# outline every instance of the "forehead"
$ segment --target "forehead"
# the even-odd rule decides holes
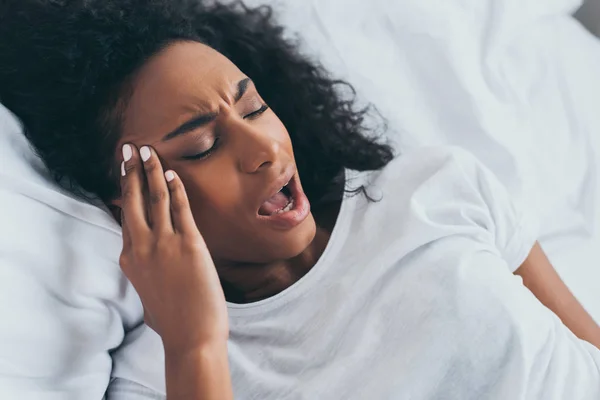
[[[124,114],[123,127],[123,139],[133,141],[144,140],[150,145],[166,133],[174,129],[190,117],[199,113],[215,111],[220,103],[229,99],[234,95],[237,84],[245,75],[230,61],[224,56],[206,45],[196,42],[176,42],[167,47],[147,61],[141,68],[132,83],[132,95],[129,100]]]

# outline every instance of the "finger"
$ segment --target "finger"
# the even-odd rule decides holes
[[[189,202],[183,183],[177,174],[174,171],[170,170],[165,173],[165,178],[167,182],[170,193],[171,203],[171,210],[173,225],[176,232],[180,232],[184,234],[197,234],[198,230],[191,211]]]
[[[131,266],[130,261],[130,257],[132,246],[131,237],[127,223],[121,208],[120,213],[120,219],[122,231],[122,238],[123,246],[119,260],[119,264],[124,274],[129,278],[129,269]]]
[[[130,250],[132,246],[131,235],[123,212],[121,209],[121,224],[122,230],[123,248],[123,252],[126,252]]]
[[[148,213],[152,229],[157,232],[173,232],[174,230],[171,220],[170,205],[170,195],[160,161],[155,151],[150,146],[143,146],[140,150],[140,155],[143,162],[148,188],[147,201]]]
[[[128,231],[132,241],[146,236],[149,232],[149,228],[146,217],[144,197],[142,192],[143,186],[143,172],[139,155],[135,146],[126,143],[123,147],[123,162],[121,165],[121,197],[123,214],[124,218],[127,222]]]

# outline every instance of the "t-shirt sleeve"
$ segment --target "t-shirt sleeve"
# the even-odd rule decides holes
[[[164,349],[159,335],[143,323],[135,329],[127,333],[121,346],[112,353],[113,365],[111,380],[107,394],[107,400],[162,400],[166,398],[165,372],[164,365]]]
[[[485,382],[485,393],[477,397],[488,399],[568,399],[595,400],[600,399],[600,351],[591,344],[576,337],[551,310],[547,308],[522,284],[522,280],[506,271],[507,263],[503,258],[489,252],[479,252],[461,267],[461,288],[455,298],[468,306],[457,314],[462,314],[459,331],[461,335],[469,338],[463,351],[468,362],[466,367],[459,364],[453,366],[454,372],[460,370],[463,375],[478,382]]]
[[[486,215],[485,227],[490,233],[494,246],[506,261],[511,272],[516,271],[523,263],[531,251],[537,240],[533,224],[517,201],[510,195],[506,188],[499,180],[494,173],[487,168],[476,158],[465,150],[456,150],[455,156],[469,183],[478,194]]]
[[[166,396],[154,390],[135,382],[119,378],[114,378],[110,384],[106,396],[106,400],[166,400]]]

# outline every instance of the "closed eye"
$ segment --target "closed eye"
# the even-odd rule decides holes
[[[217,149],[220,144],[220,138],[216,137],[211,148],[203,152],[194,155],[181,157],[185,160],[199,160],[204,159],[208,157]]]
[[[184,156],[183,159],[188,160],[201,160],[207,158],[219,147],[220,143],[220,138],[216,137],[214,142],[211,148],[206,151],[194,155],[188,156]],[[263,113],[269,109],[268,105],[264,104],[257,110],[248,114],[243,117],[245,119],[249,119],[251,120],[256,118],[263,114]]]
[[[259,116],[269,109],[269,106],[265,104],[264,104],[257,110],[251,113],[244,116],[243,118],[246,119],[253,119]]]

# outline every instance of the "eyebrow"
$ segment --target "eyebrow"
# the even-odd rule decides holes
[[[237,88],[238,86],[238,90],[236,94],[234,99],[236,103],[243,97],[246,92],[248,88],[250,83],[252,83],[251,79],[250,78],[246,78],[238,82]]]
[[[167,141],[190,132],[215,120],[218,115],[218,112],[212,112],[195,116],[194,117],[163,137],[162,142]],[[237,91],[234,97],[235,104],[244,96],[251,82],[251,78],[245,78],[238,82],[237,87]]]

